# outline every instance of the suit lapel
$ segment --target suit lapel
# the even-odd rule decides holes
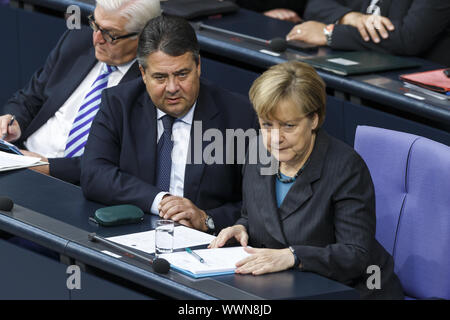
[[[203,84],[201,83],[199,95],[194,113],[193,122],[191,127],[189,153],[190,156],[186,165],[184,183],[184,197],[196,201],[198,192],[205,167],[203,156],[203,152],[205,148],[210,142],[206,141],[203,141],[203,133],[210,128],[221,129],[221,123],[216,115],[220,112],[209,93]],[[202,147],[201,164],[196,164],[196,159],[201,155],[194,155],[197,146],[194,146],[198,143],[201,143]],[[198,121],[200,121],[202,128],[201,133],[201,137],[194,136],[194,130]]]
[[[120,82],[121,83],[123,83],[141,77],[141,75],[137,61],[135,61],[131,66],[127,72],[123,77]]]
[[[37,115],[30,124],[23,135],[22,139],[25,140],[33,133],[37,130],[51,118],[60,108],[80,84],[97,62],[94,49],[92,47],[83,55],[81,55],[67,73],[67,76],[61,84],[53,90],[58,93],[50,97],[45,106]]]
[[[286,195],[279,209],[280,218],[283,220],[298,210],[313,194],[312,187],[312,183],[320,178],[322,169],[324,164],[325,157],[328,146],[328,139],[325,132],[322,129],[317,134],[314,148],[310,156],[310,159],[303,172],[296,180]]]
[[[275,179],[275,175],[261,175],[260,172],[263,167],[260,165],[256,174],[260,177],[254,185],[254,188],[256,188],[256,195],[263,195],[257,199],[259,203],[258,207],[262,208],[261,209],[260,213],[264,221],[264,225],[267,230],[269,235],[275,240],[284,246],[287,244],[284,234],[279,214],[276,200]]]
[[[61,107],[70,96],[85,78],[97,62],[95,55],[95,50],[91,48],[75,62],[68,74],[62,86],[60,86],[60,93],[56,99],[51,103],[51,107],[47,111],[48,115],[46,119],[55,114],[57,110]]]

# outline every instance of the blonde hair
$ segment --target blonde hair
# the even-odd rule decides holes
[[[128,21],[125,27],[125,31],[130,33],[135,32],[140,33],[143,29],[149,20],[160,15],[161,13],[160,4],[160,0],[97,0],[97,5],[102,7],[105,11],[117,11],[121,16],[125,17]]]
[[[298,109],[300,115],[307,115],[311,116],[316,112],[318,116],[318,121],[317,130],[323,124],[326,112],[326,98],[325,83],[311,66],[305,63],[294,61],[290,61],[271,67],[255,80],[250,89],[249,93],[249,97],[257,114],[261,118],[268,119],[274,112],[280,102],[286,100],[290,100]]]

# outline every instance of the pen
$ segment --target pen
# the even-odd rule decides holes
[[[9,121],[8,127],[12,125],[14,123],[15,119],[15,115],[14,114],[11,118],[10,123]],[[4,135],[3,133],[2,140],[4,140],[8,135],[7,131]]]
[[[198,254],[194,252],[189,248],[185,248],[186,252],[187,252],[196,258],[199,262],[204,263],[205,263],[204,259],[198,255]]]

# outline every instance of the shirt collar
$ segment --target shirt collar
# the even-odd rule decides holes
[[[193,118],[194,114],[194,109],[195,111],[197,100],[187,114],[186,114],[182,117],[175,120],[177,121],[181,121],[187,124],[192,125]],[[157,108],[157,119],[160,120],[166,113]]]
[[[131,67],[132,65],[136,60],[137,59],[134,59],[129,62],[121,65],[116,66],[118,70],[121,74],[125,75]]]

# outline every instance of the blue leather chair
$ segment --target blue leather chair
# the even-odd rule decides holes
[[[396,272],[403,286],[406,297],[415,299],[450,298],[450,147],[419,136],[390,130],[366,126],[358,126],[355,138],[355,148],[365,161],[370,171],[375,187],[377,223],[376,238],[394,258]]]

